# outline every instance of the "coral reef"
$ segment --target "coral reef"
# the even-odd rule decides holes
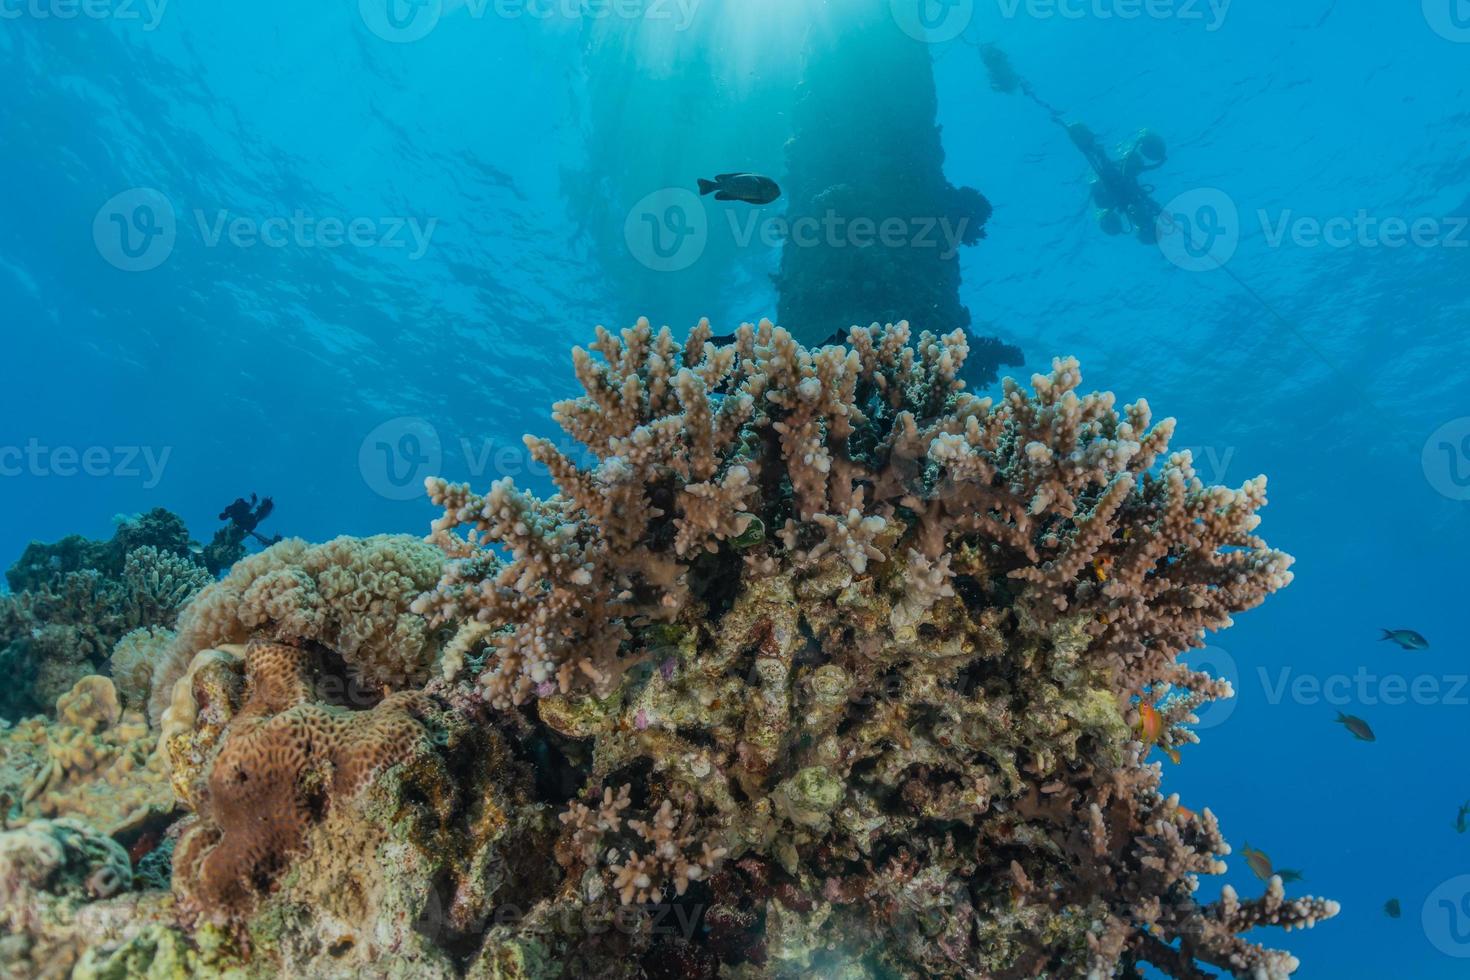
[[[139,711],[124,711],[111,679],[96,675],[85,677],[57,700],[55,721],[37,715],[9,727],[0,727],[0,816],[11,826],[42,818],[79,819],[128,844],[165,823],[175,807],[165,759],[155,752],[157,740]]]
[[[408,609],[414,598],[440,578],[443,556],[420,540],[404,536],[384,535],[363,539],[342,537],[315,547],[297,539],[285,540],[238,563],[224,579],[207,587],[181,618],[175,639],[160,660],[151,680],[150,717],[157,723],[172,697],[173,687],[200,651],[257,638],[297,644],[316,644],[344,660],[362,697],[373,699],[388,691],[419,688],[429,680],[444,638]]]
[[[0,974],[15,977],[66,977],[84,949],[103,938],[125,936],[137,921],[149,918],[135,897],[106,901],[130,888],[132,875],[127,853],[116,842],[77,820],[36,820],[21,828],[0,833]]]
[[[1145,705],[1169,719],[1157,741],[1166,750],[1192,742],[1189,709],[1230,692],[1228,684],[1186,668],[1176,657],[1290,581],[1290,559],[1255,537],[1264,479],[1234,490],[1201,484],[1186,453],[1167,454],[1173,420],[1154,423],[1144,401],[1118,409],[1111,394],[1080,394],[1077,363],[1061,359],[1026,392],[1009,380],[999,401],[971,395],[958,379],[967,350],[963,334],[911,336],[906,325],[852,329],[845,345],[808,350],[770,323],[740,328],[731,346],[715,346],[702,322],[683,345],[644,322],[574,354],[584,396],[556,405],[555,419],[600,462],[581,470],[548,440],[526,439],[561,491],[542,501],[502,479],[484,496],[432,479],[431,496],[446,509],[433,534],[452,562],[439,586],[414,607],[439,622],[462,624],[478,640],[480,683],[496,709],[529,711],[585,781],[585,797],[562,812],[563,912],[649,903],[701,910],[700,939],[663,942],[646,923],[617,939],[649,964],[674,955],[757,975],[1116,975],[1148,962],[1178,978],[1202,976],[1201,962],[1244,975],[1285,976],[1296,961],[1238,937],[1254,925],[1308,926],[1336,912],[1334,902],[1285,898],[1277,881],[1256,901],[1196,902],[1198,875],[1219,873],[1230,850],[1208,810],[1196,816],[1159,791],[1160,771],[1133,730]],[[562,936],[551,960],[566,965],[609,954],[598,935]],[[516,949],[524,937],[501,929],[488,942]]]
[[[32,543],[6,574],[12,594],[0,596],[0,669],[17,681],[0,696],[0,717],[16,718],[50,709],[55,700],[82,677],[103,671],[119,640],[135,630],[172,627],[182,607],[213,578],[197,559],[182,520],[165,510],[160,509],[120,521],[111,540],[95,542],[75,535],[53,544]]]
[[[1228,683],[1187,667],[1178,657],[1291,581],[1291,559],[1256,536],[1266,483],[1207,487],[1146,405],[1085,392],[1073,359],[989,399],[965,390],[965,333],[913,335],[906,324],[851,328],[844,344],[808,349],[773,324],[745,325],[723,344],[702,321],[682,343],[644,322],[573,353],[583,395],[557,404],[553,416],[596,464],[584,469],[548,439],[526,439],[560,491],[544,500],[502,479],[483,494],[434,478],[429,493],[445,509],[428,542],[399,537],[279,542],[193,597],[175,627],[131,631],[111,648],[113,677],[82,676],[57,698],[54,715],[0,728],[0,784],[9,824],[0,835],[0,967],[22,976],[615,977],[1140,977],[1146,965],[1175,978],[1289,976],[1297,960],[1246,937],[1256,926],[1306,927],[1337,913],[1333,901],[1288,897],[1278,876],[1256,897],[1197,898],[1201,876],[1222,874],[1231,851],[1211,810],[1184,808],[1152,755],[1188,749],[1198,706],[1233,694]]]
[[[355,711],[315,700],[325,689],[321,655],[281,644],[256,643],[240,657],[218,656],[189,676],[201,717],[213,722],[168,743],[193,816],[184,822],[174,856],[174,887],[184,911],[193,919],[247,927],[243,939],[261,957],[295,975],[354,976],[367,969],[406,976],[455,976],[456,951],[481,931],[494,909],[515,901],[528,907],[548,891],[554,821],[547,807],[531,802],[529,768],[513,759],[507,743],[478,706],[440,691],[391,693],[369,709]],[[234,671],[240,684],[220,684],[217,675]]]

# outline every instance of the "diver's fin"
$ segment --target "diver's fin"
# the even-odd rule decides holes
[[[707,195],[717,190],[719,185],[716,181],[712,181],[700,178],[698,181],[698,188],[701,195]]]
[[[738,200],[735,196],[725,191],[720,191],[715,194],[715,199],[719,201],[727,201]]]

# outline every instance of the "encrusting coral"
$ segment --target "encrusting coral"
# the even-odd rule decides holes
[[[174,807],[166,761],[154,751],[158,740],[141,714],[134,710],[124,711],[111,679],[95,675],[83,678],[57,701],[55,722],[37,716],[0,730],[0,797],[8,798],[10,813],[0,812],[11,827],[42,818],[80,819],[121,840],[131,842],[168,817]]]
[[[1177,657],[1290,581],[1290,559],[1255,536],[1265,479],[1234,489],[1202,485],[1186,453],[1167,454],[1173,420],[1154,423],[1144,401],[1118,409],[1111,394],[1080,394],[1077,362],[1060,359],[1026,391],[1008,380],[998,402],[968,393],[958,379],[966,351],[963,334],[912,337],[906,325],[852,329],[845,345],[806,350],[770,322],[740,328],[732,345],[716,346],[704,322],[682,343],[645,322],[573,353],[584,396],[556,405],[555,418],[598,462],[583,470],[547,439],[526,439],[561,491],[543,501],[501,480],[485,495],[432,479],[429,493],[446,511],[432,535],[452,561],[437,588],[414,606],[436,622],[462,625],[483,649],[480,682],[495,708],[528,706],[585,779],[587,801],[566,809],[560,858],[572,887],[558,901],[577,908],[661,899],[704,907],[699,961],[779,976],[804,971],[941,976],[1117,975],[1147,961],[1177,977],[1203,977],[1198,961],[1246,975],[1285,976],[1296,961],[1238,938],[1254,925],[1308,926],[1337,911],[1330,901],[1284,898],[1276,881],[1259,901],[1196,902],[1197,875],[1220,873],[1229,850],[1208,810],[1196,815],[1166,797],[1134,729],[1145,705],[1171,720],[1157,741],[1166,750],[1193,741],[1187,709],[1230,692],[1228,684],[1187,668]],[[590,934],[557,950],[562,962],[589,955]],[[523,941],[503,929],[490,937],[505,952]]]

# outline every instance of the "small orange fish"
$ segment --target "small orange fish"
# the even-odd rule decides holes
[[[1197,813],[1190,809],[1181,805],[1178,805],[1173,808],[1175,812],[1190,820],[1194,820],[1198,818]]]
[[[1157,745],[1174,764],[1178,765],[1181,759],[1176,749],[1159,744],[1165,730],[1165,723],[1162,716],[1151,702],[1141,699],[1138,706],[1139,720],[1135,730],[1145,746],[1145,752]]]

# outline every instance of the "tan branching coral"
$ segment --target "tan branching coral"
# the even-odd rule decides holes
[[[1284,898],[1276,884],[1257,902],[1196,902],[1197,875],[1219,873],[1229,849],[1208,811],[1198,818],[1163,796],[1136,729],[1141,702],[1159,705],[1165,749],[1191,742],[1190,712],[1230,688],[1176,658],[1290,581],[1290,559],[1255,537],[1264,479],[1233,489],[1203,485],[1185,453],[1168,454],[1174,421],[1154,422],[1144,401],[1117,410],[1112,394],[1081,394],[1077,362],[1060,358],[1026,390],[1008,380],[998,401],[971,395],[958,380],[967,351],[963,335],[913,337],[906,324],[852,329],[843,345],[808,351],[771,323],[741,327],[726,346],[701,322],[683,343],[643,322],[573,354],[584,396],[556,405],[555,418],[596,462],[585,470],[547,440],[526,440],[561,492],[543,501],[502,480],[485,495],[432,479],[429,493],[445,510],[432,535],[451,561],[437,587],[413,606],[434,622],[467,628],[455,664],[484,661],[481,684],[495,707],[528,706],[586,777],[585,793],[565,812],[559,857],[572,883],[562,903],[654,902],[702,889],[709,927],[700,955],[755,975],[855,969],[866,960],[902,976],[1118,975],[1147,961],[1177,977],[1204,976],[1200,963],[1266,977],[1286,975],[1295,961],[1238,938],[1255,925],[1307,926],[1336,912],[1332,902]],[[586,935],[561,954],[591,956]]]

